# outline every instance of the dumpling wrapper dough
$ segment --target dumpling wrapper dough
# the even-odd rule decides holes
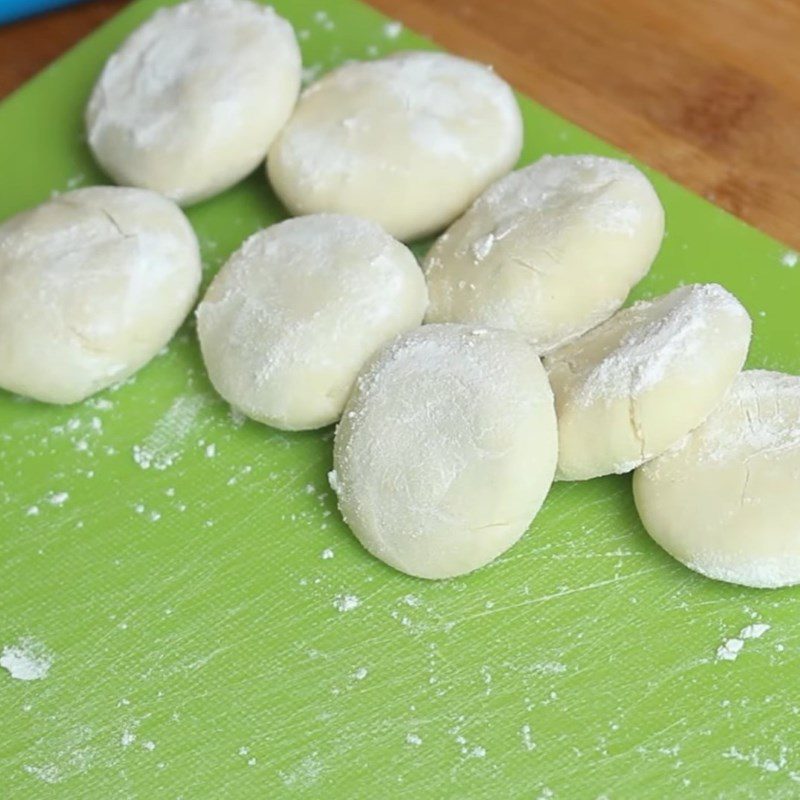
[[[0,387],[44,402],[74,403],[131,375],[149,361],[170,339],[194,304],[202,274],[198,243],[188,220],[174,203],[151,191],[119,187],[90,187],[67,192],[0,224]]]
[[[440,230],[458,216],[489,183],[513,167],[522,146],[522,119],[511,88],[486,66],[442,52],[401,52],[373,61],[346,63],[324,76],[304,91],[293,115],[270,149],[267,165],[270,184],[291,213],[340,212],[372,218],[400,240],[415,239]]]
[[[581,480],[608,474],[627,472],[663,452],[703,421],[720,402],[745,363],[751,335],[751,321],[745,309],[734,296],[717,284],[697,284],[678,288],[652,301],[642,301],[620,311],[604,323],[544,358],[555,397],[559,428],[559,460],[557,477],[564,480]]]
[[[642,521],[649,535],[675,558],[693,570],[714,579],[752,587],[775,588],[800,583],[800,377],[771,371],[752,370],[741,373],[723,403],[697,428],[672,449],[635,471],[633,480],[634,498]]]
[[[234,253],[215,278],[197,311],[199,337],[204,360],[214,388],[234,407],[253,419],[282,429],[297,430],[322,427],[337,421],[358,373],[370,356],[393,336],[420,325],[428,299],[424,279],[413,253],[373,222],[347,215],[321,214],[290,219],[254,234]]]
[[[492,561],[519,540],[539,510],[552,483],[557,454],[557,436],[552,394],[536,352],[516,333],[456,325],[429,325],[397,338],[372,360],[359,377],[336,431],[332,481],[344,519],[367,551],[404,573],[431,579],[445,578],[470,572]]]
[[[525,335],[542,354],[587,331],[610,316],[624,303],[630,289],[647,273],[659,249],[664,229],[664,212],[652,185],[640,171],[624,161],[581,154],[577,156],[547,156],[498,180],[434,243],[423,264],[431,297],[426,322],[462,322],[515,330]]]
[[[185,205],[210,197],[237,183],[262,162],[273,139],[289,117],[299,94],[301,75],[301,55],[291,25],[268,7],[246,0],[193,0],[159,10],[131,34],[108,60],[92,92],[86,112],[88,143],[97,161],[117,183],[153,189]]]

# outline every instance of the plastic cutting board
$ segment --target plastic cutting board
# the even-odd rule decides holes
[[[664,798],[787,798],[800,796],[800,590],[758,591],[707,581],[677,564],[649,540],[637,521],[627,476],[556,486],[528,535],[496,563],[466,578],[431,584],[396,573],[367,555],[343,526],[327,483],[333,431],[289,435],[234,418],[208,385],[190,321],[165,352],[125,385],[74,407],[49,407],[0,394],[0,647],[27,646],[52,661],[44,679],[23,682],[0,670],[0,784],[3,798]],[[744,300],[755,322],[750,365],[800,372],[800,267],[784,247],[658,175],[650,173],[667,210],[668,235],[652,272],[633,294],[641,298],[690,281],[720,281]],[[134,4],[0,106],[0,219],[68,188],[104,181],[83,142],[82,110],[92,84],[111,49],[159,4],[148,0]],[[296,25],[309,71],[325,70],[343,60],[432,45],[353,0],[275,0],[274,6]],[[203,246],[206,281],[245,236],[284,214],[259,172],[233,190],[189,211]],[[522,164],[546,153],[616,153],[611,147],[522,97],[526,133]],[[753,624],[767,625],[731,659],[723,644]]]

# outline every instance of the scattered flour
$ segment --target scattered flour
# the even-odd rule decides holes
[[[46,748],[48,752],[39,756],[42,760],[35,763],[26,763],[21,767],[26,774],[44,783],[51,784],[59,784],[88,771],[95,760],[96,751],[90,744],[94,732],[91,727],[81,725],[62,733],[57,730],[49,731],[48,736],[37,741],[37,746]]]
[[[113,402],[109,401],[108,399],[102,398],[91,398],[85,402],[88,406],[97,410],[104,411],[111,410],[114,406]]]
[[[390,39],[397,39],[403,30],[403,24],[398,21],[390,21],[385,24],[383,28],[383,32],[386,37]]]
[[[319,778],[323,770],[323,765],[319,758],[318,752],[316,751],[305,757],[294,769],[278,772],[285,786],[289,787],[294,786],[301,788],[309,787],[315,783]]]
[[[732,638],[727,640],[717,648],[716,654],[718,660],[732,661],[736,660],[744,645],[744,641],[737,638]]]
[[[781,265],[791,268],[795,267],[798,261],[798,253],[792,250],[789,250],[784,253],[781,258]]]
[[[130,729],[125,729],[122,734],[120,738],[120,744],[124,747],[128,747],[136,741],[136,734],[129,730]]]
[[[717,660],[728,661],[735,661],[744,647],[745,640],[752,639],[757,639],[764,635],[772,626],[764,623],[755,623],[742,628],[738,636],[727,639],[717,648],[716,654]]]
[[[69,492],[58,492],[51,494],[48,498],[48,502],[52,505],[56,506],[60,506],[64,504],[69,498]]]
[[[71,190],[76,188],[82,185],[85,181],[86,177],[84,173],[77,173],[77,174],[67,179],[66,184],[66,189]]]
[[[782,746],[775,758],[764,756],[758,747],[749,753],[744,752],[733,746],[732,746],[722,753],[722,757],[731,760],[747,764],[755,768],[760,769],[766,772],[777,772],[786,767],[788,750],[786,747]]]
[[[176,454],[169,454],[158,457],[145,448],[139,445],[134,445],[132,449],[133,458],[136,464],[142,469],[146,470],[152,467],[158,470],[164,470],[171,466],[175,462]]]
[[[216,456],[216,445],[212,443],[205,446],[205,456],[208,458],[212,458]]]
[[[567,665],[561,662],[553,661],[532,664],[526,671],[536,674],[549,675],[561,674],[567,671]]]
[[[741,630],[739,635],[743,639],[756,639],[761,637],[765,633],[770,630],[771,626],[765,623],[756,623],[747,626]]]
[[[537,746],[533,739],[530,725],[526,723],[520,728],[520,734],[523,745],[528,752],[533,751]]]
[[[234,427],[239,428],[243,426],[247,419],[246,415],[239,410],[231,406],[229,410],[229,416],[230,420]]]
[[[321,558],[325,560],[334,558],[334,551],[330,548],[326,548],[326,549],[322,551]]]
[[[152,468],[156,470],[164,470],[172,466],[180,455],[180,446],[186,437],[191,433],[198,415],[208,401],[202,396],[180,396],[174,401],[166,412],[156,423],[152,431],[141,444],[134,445],[132,449],[133,458],[139,467],[146,470]]]
[[[353,676],[355,679],[360,681],[367,677],[368,673],[368,669],[364,667],[360,667],[354,672]]]
[[[63,775],[55,764],[49,764],[42,766],[36,766],[27,764],[22,767],[26,773],[48,784],[57,784],[63,780]]]
[[[17,644],[5,646],[0,657],[0,667],[6,669],[14,679],[27,681],[44,679],[47,675],[54,659],[44,645],[31,637],[22,637]]]
[[[325,30],[329,31],[334,30],[335,24],[324,10],[320,10],[315,13],[313,19],[318,24]]]
[[[322,69],[322,65],[318,63],[317,64],[313,64],[303,68],[302,73],[302,85],[305,86],[313,82],[318,76]]]
[[[360,606],[361,602],[356,595],[340,594],[334,598],[333,604],[334,608],[341,613],[353,610]]]
[[[406,735],[405,740],[407,744],[415,746],[419,746],[422,744],[423,740],[418,734],[414,733],[410,733]]]

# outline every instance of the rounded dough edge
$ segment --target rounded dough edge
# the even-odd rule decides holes
[[[800,377],[762,370],[749,370],[741,373],[724,402],[704,423],[673,448],[634,472],[633,489],[637,509],[647,532],[665,550],[690,569],[717,580],[759,588],[776,588],[800,583]]]
[[[420,325],[427,301],[427,290],[414,254],[371,221],[346,215],[320,214],[288,219],[252,235],[230,258],[215,277],[197,311],[200,344],[208,375],[219,394],[248,417],[284,430],[304,430],[322,427],[338,420],[360,368],[377,349],[395,335]]]
[[[87,138],[95,159],[115,182],[154,190],[186,206],[220,193],[251,173],[264,159],[275,136],[288,119],[299,94],[301,75],[300,51],[291,25],[270,7],[246,0],[189,0],[178,5],[160,9],[134,30],[108,59],[95,84],[84,114]]]
[[[522,147],[522,116],[510,85],[482,64],[445,53],[408,50],[371,61],[349,62],[329,72],[304,91],[293,115],[276,140],[267,160],[267,178],[282,202],[294,215],[325,212],[349,213],[374,219],[396,238],[407,242],[437,232],[462,213],[485,187],[514,166]]]
[[[718,284],[696,284],[680,287],[659,297],[622,309],[603,323],[544,358],[556,400],[560,449],[557,479],[582,480],[608,474],[628,472],[648,460],[661,454],[704,420],[722,400],[744,364],[750,342],[751,322],[746,310],[734,296]]]
[[[491,562],[518,541],[540,509],[552,482],[557,454],[557,432],[551,390],[536,354],[517,333],[457,325],[430,325],[401,336],[381,350],[361,373],[336,431],[331,479],[343,517],[365,549],[387,564],[408,574],[431,579],[446,578],[468,573]]]
[[[201,274],[199,247],[191,225],[176,204],[149,190],[122,187],[94,186],[67,192],[6,220],[0,228],[0,384],[8,390],[48,403],[75,403],[130,376],[149,361],[166,345],[187,315],[197,295]]]
[[[597,156],[547,156],[496,181],[438,238],[422,263],[431,296],[426,322],[455,322],[486,325],[519,331],[543,354],[600,324],[623,304],[632,286],[646,274],[659,251],[664,229],[664,212],[654,188],[640,171],[626,162]]]

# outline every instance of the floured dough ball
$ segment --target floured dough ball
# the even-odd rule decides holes
[[[85,114],[89,145],[101,166],[117,183],[151,188],[185,205],[210,197],[236,183],[263,161],[270,144],[291,113],[299,92],[301,71],[300,53],[290,24],[270,8],[247,0],[191,0],[174,7],[161,9],[134,31],[108,60],[94,88]]]
[[[632,286],[646,274],[659,249],[664,229],[664,214],[657,195],[646,177],[629,163],[595,156],[548,156],[495,182],[435,243],[423,264],[431,297],[426,321],[476,323],[520,331],[543,353],[592,328],[621,306]]]
[[[116,187],[91,187],[68,192],[0,224],[0,387],[49,403],[74,403],[127,377],[149,361],[172,337],[195,301],[201,275],[199,249],[193,230],[180,209],[170,201],[148,190]]]
[[[736,298],[717,284],[684,286],[652,301],[643,301],[620,311],[601,325],[552,353],[545,361],[556,402],[559,430],[559,479],[576,480],[629,471],[661,453],[702,422],[720,402],[741,369],[747,354],[751,333],[751,319]]]
[[[344,519],[365,548],[399,571],[425,578],[444,578],[467,573],[492,561],[520,538],[539,510],[552,482],[557,454],[557,436],[552,394],[538,356],[524,339],[515,333],[456,325],[430,325],[397,338],[377,355],[360,375],[336,432],[332,481]]]
[[[377,349],[395,335],[420,325],[428,300],[422,273],[412,253],[371,221],[343,215],[321,214],[287,220],[253,235],[234,253],[213,281],[197,312],[199,337],[205,364],[214,387],[231,405],[253,419],[287,430],[316,429],[337,421],[360,368]]]
[[[643,524],[652,538],[676,559],[692,569],[711,578],[752,587],[773,588],[800,583],[800,377],[774,372],[756,370],[740,373],[727,397],[705,422],[673,448],[634,472],[634,499]]]
[[[519,109],[510,87],[486,66],[441,52],[404,52],[373,61],[346,63],[305,90],[292,117],[275,142],[268,159],[268,176],[276,193],[293,214],[333,211],[355,214],[376,220],[390,233],[405,241],[437,231],[456,218],[489,183],[510,169],[519,157],[522,141],[522,123]]]

